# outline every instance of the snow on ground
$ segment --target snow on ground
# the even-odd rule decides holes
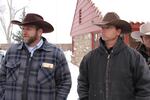
[[[69,94],[67,100],[77,100],[78,99],[77,88],[77,78],[79,74],[79,67],[71,63],[71,58],[72,52],[70,51],[65,51],[64,53],[68,62],[69,68],[71,73],[72,81],[72,86]]]

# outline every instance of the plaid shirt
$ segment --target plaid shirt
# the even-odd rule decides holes
[[[32,57],[30,57],[30,53],[29,52],[23,43],[17,44],[14,45],[9,48],[5,56],[5,58],[0,69],[0,100],[66,100],[67,97],[71,87],[71,77],[67,62],[65,57],[62,51],[55,46],[49,43],[44,39],[44,42],[42,46],[34,52]]]

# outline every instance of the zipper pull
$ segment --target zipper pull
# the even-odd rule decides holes
[[[32,57],[31,53],[29,53],[29,62],[30,62]]]
[[[110,53],[107,57],[108,60],[110,57]]]

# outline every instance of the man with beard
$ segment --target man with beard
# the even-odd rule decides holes
[[[22,22],[16,20],[12,20],[11,22],[12,24],[16,24],[22,27],[23,41],[22,43],[15,44],[13,45],[8,49],[3,62],[2,61],[2,66],[0,70],[0,100],[66,100],[67,97],[71,87],[71,77],[67,62],[65,57],[62,51],[54,45],[50,43],[48,43],[46,39],[42,37],[42,33],[48,33],[53,31],[54,29],[52,25],[44,20],[43,17],[37,14],[32,13],[28,13],[25,17]]]

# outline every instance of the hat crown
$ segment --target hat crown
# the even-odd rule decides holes
[[[51,32],[55,29],[53,27],[49,22],[45,21],[44,21],[43,17],[37,14],[33,13],[28,13],[24,18],[22,22],[21,22],[17,20],[12,20],[11,23],[14,24],[21,26],[26,25],[31,25],[40,26],[38,27],[43,29],[43,33],[46,33]]]
[[[110,22],[117,20],[120,20],[120,17],[114,12],[110,12],[108,13],[104,16],[103,21]]]
[[[146,23],[146,24],[141,25],[140,30],[141,33],[146,33],[150,32],[150,23]]]
[[[94,25],[100,26],[109,25],[110,25],[114,26],[119,29],[121,29],[121,33],[123,34],[130,33],[132,30],[130,23],[126,22],[128,21],[122,20],[121,20],[117,13],[113,12],[109,12],[103,17],[102,21]]]
[[[30,13],[28,14],[27,14],[23,20],[23,23],[33,22],[42,21],[44,20],[43,17],[37,14]]]

